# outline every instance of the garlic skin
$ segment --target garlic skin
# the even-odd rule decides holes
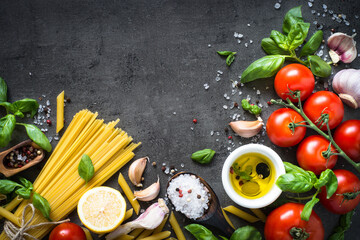
[[[117,239],[119,236],[124,235],[137,228],[154,229],[160,225],[163,220],[165,216],[165,215],[169,213],[169,210],[165,203],[165,201],[161,198],[159,198],[157,203],[152,204],[151,206],[147,208],[145,212],[142,214],[136,219],[132,221],[125,224],[121,225],[115,230],[106,236],[106,240],[110,240]]]
[[[143,190],[139,191],[135,191],[134,193],[135,199],[142,201],[150,201],[156,198],[158,195],[160,191],[160,187],[159,176],[157,182],[154,183],[147,188]]]
[[[357,56],[356,42],[354,40],[355,34],[352,36],[347,35],[343,33],[334,33],[329,38],[328,37],[327,44],[330,49],[329,54],[331,58],[333,63],[337,63],[341,61],[345,63],[351,63]]]
[[[130,166],[128,171],[128,175],[130,180],[134,185],[138,187],[142,187],[143,186],[141,182],[142,176],[146,166],[146,164],[149,159],[148,157],[144,157],[134,161]]]
[[[354,69],[345,69],[340,71],[334,76],[333,81],[333,88],[335,92],[339,94],[340,99],[346,104],[351,107],[355,109],[359,107],[360,105],[360,70]]]
[[[240,121],[230,122],[229,125],[235,133],[236,133],[240,136],[245,138],[249,138],[254,136],[260,132],[264,124],[263,120],[259,117],[258,116],[258,120],[254,121]]]

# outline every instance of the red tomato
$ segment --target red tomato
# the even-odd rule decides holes
[[[334,139],[335,141],[338,145],[352,160],[356,162],[360,162],[360,120],[347,120],[337,127],[334,134]]]
[[[295,228],[304,231],[309,234],[308,240],[319,240],[324,239],[324,230],[322,222],[318,215],[313,211],[308,221],[301,220],[301,213],[304,207],[304,204],[296,203],[286,203],[271,212],[268,216],[265,225],[264,234],[266,240],[292,240],[296,238],[290,234],[290,231]]]
[[[54,228],[51,232],[49,238],[49,240],[86,240],[86,236],[84,231],[81,227],[74,223],[67,222],[59,225]]]
[[[295,111],[291,109],[286,108],[282,108],[273,112],[270,116],[267,122],[266,127],[267,134],[270,140],[275,144],[281,147],[288,147],[293,146],[297,144],[304,138],[306,131],[306,127],[296,127],[294,133],[292,131],[289,127],[289,123],[293,122],[297,123],[305,120]]]
[[[344,197],[343,193],[351,193],[356,192],[360,190],[360,180],[352,172],[343,169],[333,170],[338,180],[338,187],[335,193],[327,200],[326,193],[326,187],[321,188],[321,192],[318,196],[322,204],[331,212],[338,214],[344,214],[353,210],[357,206],[360,201],[360,195],[352,197]]]
[[[331,92],[327,91],[320,91],[311,95],[306,101],[303,108],[304,112],[314,124],[318,120],[323,112],[329,114],[329,124],[331,130],[341,123],[344,115],[344,109],[343,104],[339,97],[335,94]],[[327,130],[325,123],[321,129],[322,130]]]
[[[291,97],[289,90],[296,91],[300,91],[300,97],[301,101],[302,101],[309,97],[314,89],[315,84],[315,80],[313,75],[310,69],[303,65],[299,64],[289,64],[281,69],[276,75],[274,83],[275,90],[279,97],[285,100],[288,98],[293,102],[298,102],[298,100]]]
[[[327,150],[330,142],[322,136],[318,135],[314,135],[306,138],[302,141],[298,147],[296,156],[298,163],[303,169],[313,171],[317,176],[323,171],[327,169],[331,169],[335,166],[338,157],[336,155],[332,155],[329,159],[323,158],[325,157],[321,154]],[[330,151],[335,152],[336,150],[332,145]]]

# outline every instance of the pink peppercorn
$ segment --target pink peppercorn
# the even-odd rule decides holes
[[[197,119],[193,119],[193,123],[196,124],[197,123]]]

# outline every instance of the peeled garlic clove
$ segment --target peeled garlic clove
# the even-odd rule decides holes
[[[352,69],[346,69],[339,71],[334,77],[332,85],[335,92],[339,94],[339,96],[344,103],[351,107],[355,109],[359,107],[360,105],[360,70]]]
[[[340,60],[345,63],[350,63],[356,58],[357,54],[356,43],[353,38],[354,38],[355,34],[352,36],[347,35],[343,33],[335,33],[329,37],[327,41],[328,46],[331,50],[330,49],[329,54],[334,64],[335,63],[336,63],[340,61]]]
[[[144,172],[146,166],[146,162],[147,162],[149,158],[148,157],[144,157],[136,160],[131,164],[129,168],[128,175],[130,180],[134,185],[138,187],[142,187],[143,186],[141,182],[143,172]]]
[[[254,136],[260,132],[264,124],[262,119],[259,116],[258,120],[254,121],[240,121],[230,122],[229,124],[233,131],[239,135],[240,136],[245,138],[249,138]]]
[[[142,201],[150,201],[156,198],[158,195],[160,191],[160,187],[159,176],[157,182],[154,183],[147,188],[143,190],[139,191],[135,191],[134,193],[135,199]]]

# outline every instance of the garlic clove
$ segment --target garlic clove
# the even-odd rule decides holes
[[[260,132],[264,124],[262,119],[259,116],[258,120],[254,121],[240,121],[230,122],[229,124],[233,131],[239,135],[240,136],[245,138],[249,138],[254,136]]]
[[[351,107],[355,109],[357,109],[359,107],[357,103],[353,97],[351,95],[347,94],[341,94],[343,93],[339,94],[340,99],[346,104]]]
[[[356,43],[354,40],[355,33],[352,37],[343,33],[334,33],[328,38],[327,42],[328,46],[331,50],[330,49],[329,54],[334,64],[335,63],[336,63],[340,61],[340,60],[345,63],[350,63],[356,58],[357,54]]]
[[[139,191],[135,191],[134,193],[135,199],[142,201],[150,201],[156,198],[158,195],[160,191],[160,187],[159,176],[157,182],[154,183],[147,188],[143,190]]]
[[[134,185],[138,187],[142,187],[143,186],[141,182],[142,176],[146,166],[146,162],[150,159],[148,157],[144,157],[134,161],[130,166],[129,168],[128,175],[130,180]]]

